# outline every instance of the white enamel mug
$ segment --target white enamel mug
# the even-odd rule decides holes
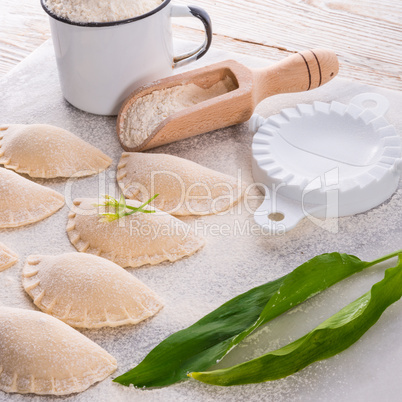
[[[212,30],[210,18],[204,10],[198,7],[172,5],[170,0],[166,0],[156,9],[141,16],[121,21],[104,23],[75,23],[51,13],[46,7],[45,0],[41,0],[42,6],[49,16],[61,87],[65,99],[74,106],[86,112],[103,115],[117,115],[122,103],[132,91],[145,84],[171,75],[173,68],[187,64],[200,58],[208,51],[212,41]],[[171,23],[171,17],[191,17],[199,18],[204,24],[206,35],[204,43],[192,52],[174,57],[173,52],[173,43]]]

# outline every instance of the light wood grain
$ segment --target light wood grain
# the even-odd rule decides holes
[[[42,10],[39,0],[21,0],[17,1],[11,0],[0,0],[0,77],[5,74],[34,50],[50,37],[50,30],[46,14]]]
[[[249,120],[258,104],[267,97],[282,93],[301,92],[316,88],[326,83],[335,77],[338,72],[338,61],[334,52],[323,49],[314,49],[291,55],[280,62],[265,68],[251,69],[238,62],[231,60],[225,61],[160,80],[153,84],[148,84],[137,90],[126,100],[121,109],[117,121],[117,134],[123,148],[128,152],[134,152],[146,150],[211,131],[234,125]],[[132,105],[140,98],[156,91],[165,90],[183,84],[194,84],[203,88],[209,88],[226,77],[230,78],[235,85],[236,89],[224,94],[204,101],[173,114],[163,120],[141,144],[133,148],[128,147],[122,140],[126,131]]]
[[[340,76],[355,79],[370,84],[398,90],[402,90],[402,79],[400,66],[402,62],[402,2],[393,0],[300,0],[200,0],[192,2],[208,10],[212,18],[214,29],[214,43],[215,47],[266,58],[270,60],[279,60],[288,54],[308,48],[325,47],[333,49],[338,55],[341,62]],[[47,15],[42,11],[39,0],[0,0],[0,77],[25,57],[50,36]],[[178,27],[175,28],[175,35],[180,38],[202,40],[203,36],[198,20],[188,19],[177,19]],[[173,0],[177,4],[189,4],[192,0]]]
[[[402,56],[402,2],[385,0],[375,3],[371,0],[358,0],[358,2],[345,0],[332,1],[326,0],[255,0],[243,1],[223,0],[219,1],[199,0],[198,4],[205,7],[211,15],[214,25],[214,32],[220,35],[260,45],[264,47],[280,49],[290,52],[299,51],[307,48],[322,47],[333,49],[338,55],[342,64],[341,75],[361,80],[368,83],[401,90],[402,86],[401,68]],[[186,3],[186,0],[175,0],[179,3]],[[190,21],[191,26],[195,27],[195,22]],[[378,73],[378,79],[372,76]],[[357,69],[358,73],[350,74]]]
[[[263,100],[270,96],[286,93],[292,93],[308,91],[317,88],[333,79],[338,74],[339,66],[336,54],[330,50],[324,49],[315,49],[305,51],[292,55],[277,63],[267,68],[253,69],[253,88],[254,108]]]

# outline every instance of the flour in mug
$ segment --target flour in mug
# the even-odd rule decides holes
[[[153,10],[162,4],[163,0],[45,0],[45,4],[48,10],[57,16],[65,18],[73,22],[84,23],[96,22],[100,23],[118,21],[136,17],[147,13]]]

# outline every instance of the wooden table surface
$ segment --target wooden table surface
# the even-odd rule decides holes
[[[402,0],[228,0],[199,0],[192,3],[206,9],[211,16],[214,28],[214,47],[262,57],[272,60],[278,60],[293,52],[315,47],[327,47],[336,51],[341,62],[340,76],[355,79],[370,84],[402,91]],[[39,0],[0,0],[0,78],[51,36],[47,16],[41,7]],[[183,18],[178,21],[174,29],[176,37],[202,41],[203,34],[197,20]],[[173,0],[177,4],[191,4],[192,0]]]

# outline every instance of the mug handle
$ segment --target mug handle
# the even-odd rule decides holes
[[[173,68],[180,67],[188,64],[199,59],[205,55],[209,49],[211,45],[212,41],[212,25],[211,20],[207,12],[203,9],[199,7],[193,6],[172,5],[171,14],[172,17],[195,17],[201,20],[204,25],[205,29],[206,36],[204,42],[201,46],[194,50],[190,52],[174,57],[173,62]]]

